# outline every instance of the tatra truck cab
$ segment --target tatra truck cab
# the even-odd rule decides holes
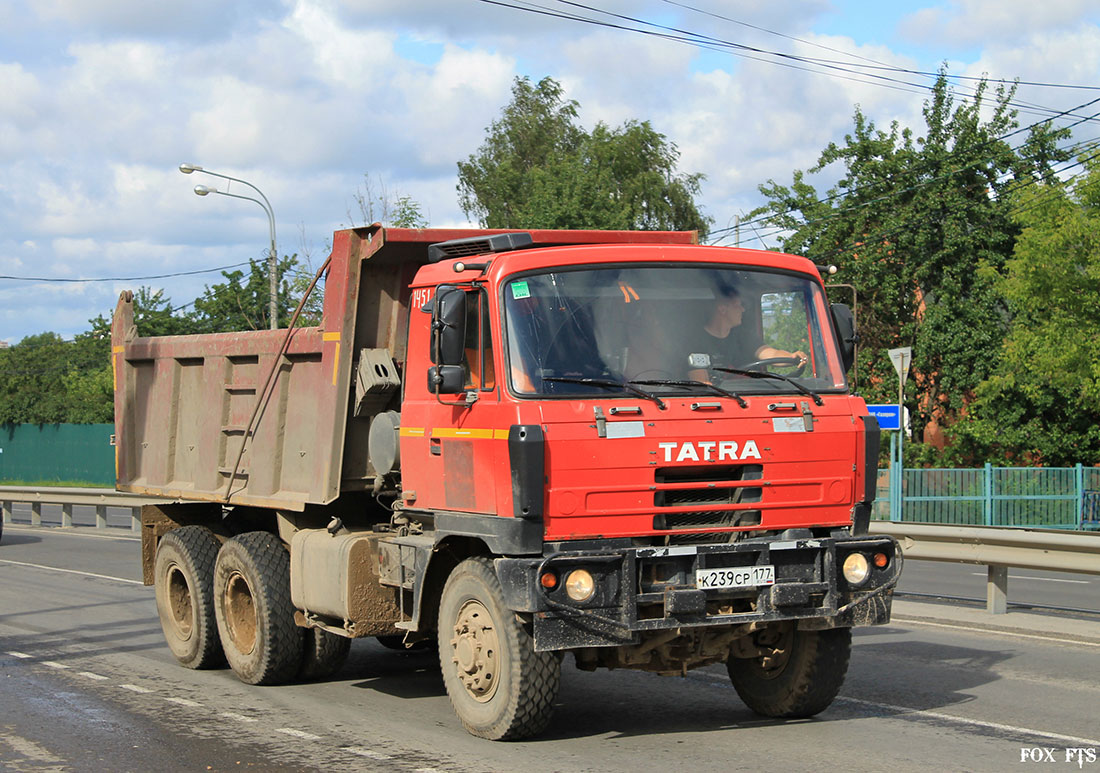
[[[755,250],[699,246],[693,232],[503,231],[403,230],[374,227],[337,232],[323,276],[323,313],[319,326],[196,336],[139,338],[128,292],[119,301],[113,324],[118,489],[166,498],[143,511],[143,563],[169,647],[184,666],[203,669],[225,661],[245,683],[270,684],[328,676],[341,666],[352,638],[374,636],[389,646],[437,645],[444,683],[457,715],[469,732],[493,740],[539,733],[549,722],[566,653],[579,669],[632,668],[677,676],[709,664],[725,664],[737,693],[752,710],[770,717],[807,717],[829,706],[846,676],[853,626],[886,623],[903,559],[893,539],[867,535],[879,450],[878,425],[845,383],[855,336],[849,309],[828,303],[818,269],[805,258]]]

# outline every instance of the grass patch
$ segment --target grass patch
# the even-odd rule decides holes
[[[114,490],[114,484],[107,483],[75,480],[74,481],[40,480],[30,481],[20,480],[0,480],[0,486],[10,486],[44,488],[56,487],[75,488],[100,488]]]

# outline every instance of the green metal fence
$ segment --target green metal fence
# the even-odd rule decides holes
[[[86,425],[66,424],[39,425],[27,424],[0,424],[0,482],[20,483],[58,482],[115,486],[114,449],[111,445],[111,437],[114,432],[114,424],[90,424]]]
[[[995,467],[988,464],[983,468],[961,469],[938,468],[926,469],[903,469],[901,477],[901,493],[890,491],[891,482],[900,476],[890,476],[889,470],[879,470],[878,496],[873,511],[873,517],[878,519],[910,522],[1100,530],[1100,468],[1080,465],[1064,468]]]

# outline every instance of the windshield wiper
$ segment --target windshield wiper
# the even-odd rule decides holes
[[[811,397],[814,401],[816,405],[820,406],[824,404],[823,399],[816,393],[796,381],[790,377],[784,375],[766,372],[745,370],[734,368],[715,366],[713,370],[754,378],[771,378],[784,381],[792,385],[801,393]]]
[[[610,388],[617,388],[655,402],[659,409],[663,410],[667,407],[659,397],[636,386],[629,382],[621,382],[608,379],[571,377],[550,377],[542,377],[543,381],[589,385]]]
[[[747,408],[748,404],[740,395],[736,393],[707,382],[687,379],[683,380],[649,379],[645,380],[633,380],[628,383],[646,386],[675,386],[687,388],[694,387],[702,387],[718,395],[727,397],[733,399],[743,408]]]

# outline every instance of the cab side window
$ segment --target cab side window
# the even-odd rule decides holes
[[[467,300],[467,306],[465,352],[466,390],[491,390],[495,388],[495,370],[493,366],[490,321],[487,296],[484,290],[476,290],[469,293]]]

